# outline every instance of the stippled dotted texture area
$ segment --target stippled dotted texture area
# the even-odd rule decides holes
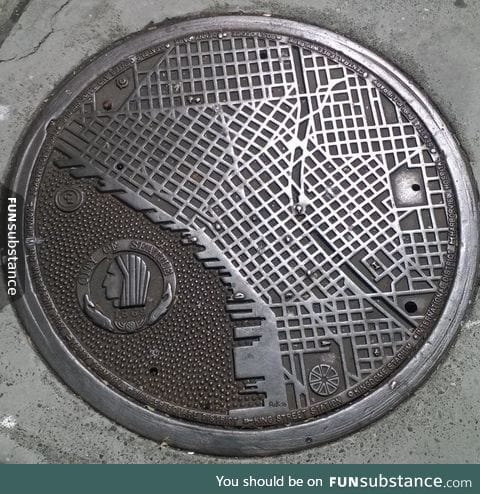
[[[244,384],[235,380],[233,368],[233,336],[234,325],[225,311],[225,303],[229,293],[215,271],[207,270],[195,257],[196,246],[182,244],[179,234],[167,231],[152,223],[141,213],[134,212],[111,195],[99,193],[95,188],[92,180],[76,180],[50,163],[47,167],[43,179],[36,209],[36,235],[41,241],[38,254],[43,279],[57,310],[80,344],[95,360],[89,364],[94,372],[107,368],[121,379],[145,395],[146,406],[150,396],[183,407],[221,414],[233,409],[262,405],[261,396],[253,393],[245,393]],[[152,326],[132,334],[114,334],[96,326],[82,311],[77,299],[76,288],[79,271],[92,252],[118,239],[141,239],[157,246],[173,263],[177,280],[176,298],[168,313]],[[64,186],[75,186],[83,191],[85,199],[78,211],[63,213],[55,204],[55,192]]]

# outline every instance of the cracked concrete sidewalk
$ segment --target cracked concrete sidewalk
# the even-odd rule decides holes
[[[474,0],[317,0],[271,1],[227,0],[223,2],[182,0],[167,2],[163,0],[0,0],[0,60],[0,176],[2,180],[15,144],[37,108],[57,84],[81,62],[119,38],[165,18],[200,13],[207,15],[226,12],[269,13],[312,23],[343,34],[386,57],[414,79],[431,97],[451,124],[470,158],[477,181],[480,176],[480,100],[479,3]],[[35,351],[7,301],[4,292],[0,289],[0,463],[102,462],[207,463],[225,462],[316,463],[338,462],[353,463],[480,463],[480,362],[480,302],[475,302],[454,346],[426,384],[388,416],[362,431],[330,444],[301,452],[262,459],[239,460],[195,455],[163,446],[136,435],[102,416],[76,396],[54,375]]]
[[[54,33],[56,25],[56,18],[69,3],[72,0],[68,0],[53,10],[53,6],[48,6],[42,13],[45,19],[48,19],[49,27],[48,31],[44,34],[42,34],[40,38],[33,48],[28,48],[27,52],[23,54],[23,47],[15,44],[14,46],[10,47],[8,41],[15,38],[7,38],[4,42],[4,46],[1,47],[6,51],[14,54],[10,58],[0,59],[0,62],[9,62],[13,61],[17,62],[23,60],[37,52],[37,51],[50,36]],[[33,30],[41,33],[41,30],[37,30],[37,21],[31,25]],[[24,4],[25,9],[29,4]]]

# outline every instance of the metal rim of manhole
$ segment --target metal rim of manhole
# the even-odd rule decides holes
[[[287,20],[253,16],[226,16],[191,20],[150,28],[117,44],[81,68],[58,89],[39,112],[19,145],[12,173],[12,190],[25,200],[20,209],[23,225],[21,232],[25,270],[24,294],[14,302],[19,316],[42,355],[69,386],[101,412],[138,433],[188,450],[223,455],[264,455],[313,446],[353,432],[389,412],[425,379],[455,336],[475,286],[478,233],[475,188],[460,148],[440,115],[413,83],[385,60],[345,38],[324,29]]]

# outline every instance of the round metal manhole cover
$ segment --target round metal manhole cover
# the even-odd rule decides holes
[[[455,334],[474,285],[478,233],[474,192],[463,157],[442,119],[408,79],[379,57],[336,34],[311,26],[271,18],[234,16],[196,20],[150,29],[124,41],[78,71],[50,99],[32,125],[18,152],[12,188],[24,198],[22,239],[27,270],[24,296],[16,302],[19,314],[46,359],[73,389],[108,416],[147,436],[193,450],[219,454],[267,454],[321,443],[355,430],[392,409],[424,379]]]

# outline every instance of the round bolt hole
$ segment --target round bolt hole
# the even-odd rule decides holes
[[[121,77],[116,80],[116,84],[119,89],[122,89],[127,87],[129,83],[128,79],[124,77]]]
[[[411,314],[416,312],[418,309],[418,307],[416,303],[412,301],[409,301],[405,303],[405,310],[409,313]]]
[[[118,164],[117,164],[115,168],[118,170],[122,170],[124,167],[124,165],[120,163]]]
[[[154,376],[158,376],[159,372],[158,368],[157,367],[153,367],[149,369],[149,371],[150,375]]]
[[[419,184],[413,184],[411,187],[413,191],[417,192],[420,191],[421,188]]]
[[[104,110],[108,110],[107,111],[112,109],[113,105],[111,100],[105,100],[104,102],[103,100],[102,106]]]

